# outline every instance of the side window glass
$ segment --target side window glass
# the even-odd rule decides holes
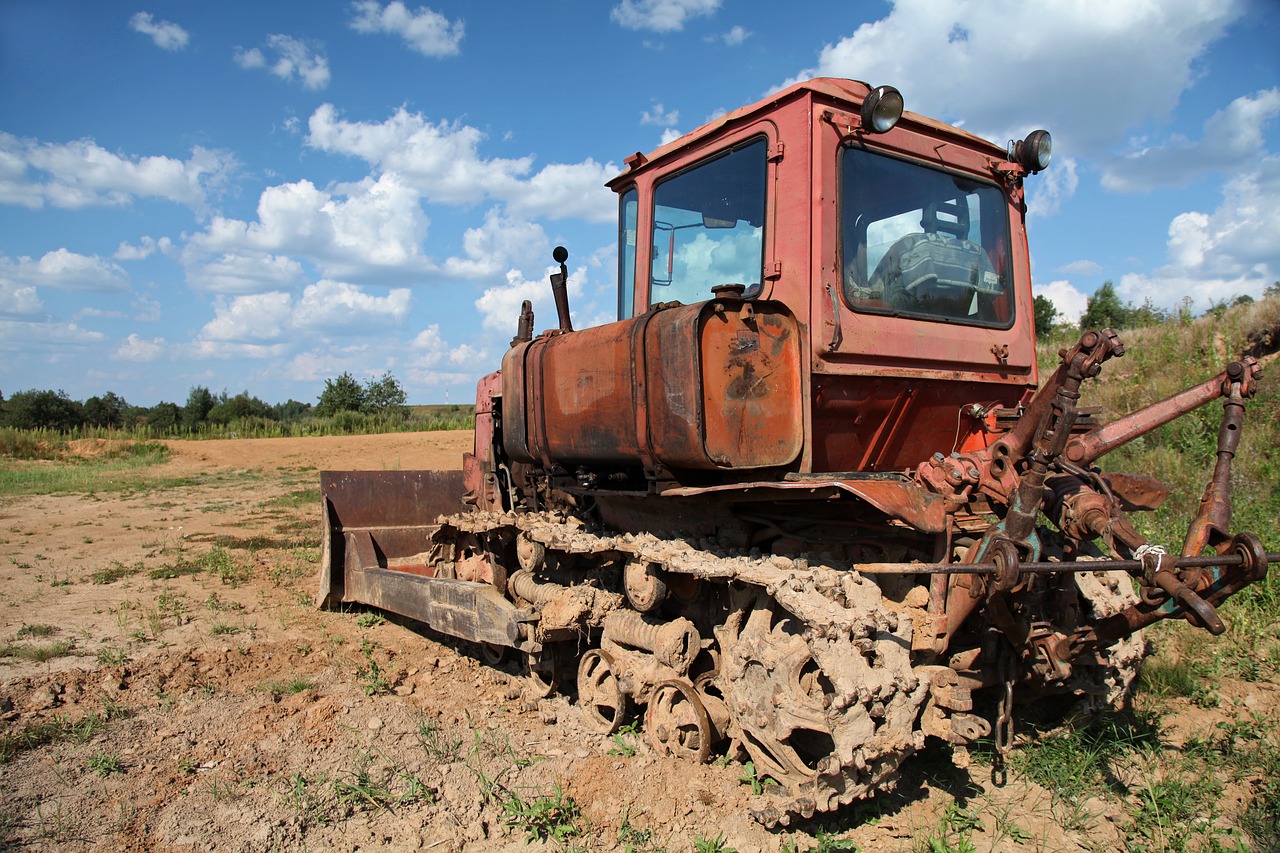
[[[763,230],[765,213],[766,163],[767,142],[758,138],[662,182],[655,189],[649,297],[651,302],[679,301],[687,304],[710,299],[713,286],[728,283],[746,284],[748,295],[760,290],[764,258]]]
[[[636,270],[637,228],[638,201],[636,188],[631,188],[623,194],[620,201],[619,230],[619,295],[618,320],[627,319],[633,315]]]

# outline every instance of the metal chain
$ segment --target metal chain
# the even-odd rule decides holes
[[[997,666],[999,679],[1003,689],[999,702],[995,733],[996,754],[993,759],[992,772],[992,782],[1002,788],[1007,782],[1006,756],[1012,747],[1014,732],[1012,709],[1013,703],[1014,668],[1012,662],[1013,650],[1007,643],[1000,642],[997,653]]]

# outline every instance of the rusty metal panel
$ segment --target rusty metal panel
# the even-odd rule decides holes
[[[635,463],[638,456],[633,382],[636,366],[632,351],[631,329],[634,321],[627,321],[540,339],[529,345],[535,352],[542,393],[532,398],[535,413],[540,408],[540,422],[536,422],[533,431],[551,459],[566,464],[590,463],[617,464]]]
[[[530,344],[522,343],[514,346],[505,353],[502,360],[501,383],[503,400],[502,415],[502,435],[504,448],[512,459],[519,462],[532,463],[537,459],[531,452],[528,430],[530,417],[534,410],[527,382],[526,362]]]
[[[322,494],[330,506],[330,519],[340,531],[361,528],[385,528],[399,526],[417,526],[433,523],[437,516],[462,510],[461,499],[464,489],[461,470],[444,471],[323,471],[320,476]]]
[[[700,353],[704,422],[704,445],[707,458],[719,466],[737,468],[782,467],[796,458],[803,448],[803,429],[801,401],[801,358],[798,326],[792,317],[777,303],[716,303],[705,313],[700,334]]]
[[[444,633],[467,640],[502,645],[514,645],[518,639],[518,619],[521,612],[490,584],[428,577],[402,572],[375,569],[363,573],[357,597],[348,599],[419,620]]]

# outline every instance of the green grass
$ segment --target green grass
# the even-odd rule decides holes
[[[559,842],[580,836],[584,830],[584,819],[577,803],[571,798],[564,795],[560,787],[556,785],[551,794],[539,796],[529,802],[515,794],[509,794],[502,803],[506,824],[510,827],[523,830],[526,836],[526,843],[549,840]]]
[[[263,687],[267,692],[282,695],[292,695],[314,688],[314,681],[303,676],[293,676],[289,678],[270,681]]]
[[[69,740],[83,744],[102,731],[110,721],[125,716],[126,712],[118,706],[109,703],[102,711],[76,719],[59,716],[51,718],[33,720],[0,733],[0,765],[7,764],[26,751],[50,744]]]
[[[68,493],[114,493],[155,485],[157,478],[147,470],[166,461],[170,452],[166,446],[155,442],[132,445],[140,450],[131,455],[112,458],[104,457],[75,461],[0,461],[0,496],[11,496]]]

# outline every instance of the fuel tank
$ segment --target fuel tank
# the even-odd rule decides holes
[[[679,470],[747,469],[786,466],[799,456],[803,446],[801,345],[798,322],[782,303],[744,300],[733,295],[694,305],[659,305],[640,316],[603,326],[564,333],[550,332],[509,349],[502,363],[502,433],[506,451],[514,460],[545,466],[592,466]]]

